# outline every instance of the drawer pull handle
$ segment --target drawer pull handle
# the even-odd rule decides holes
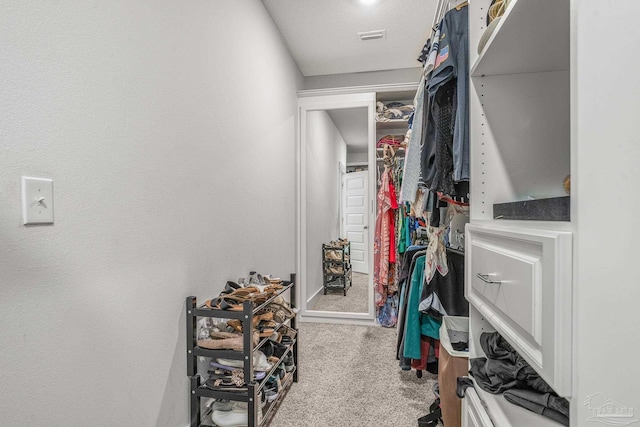
[[[494,281],[490,279],[491,274],[482,274],[478,273],[477,276],[480,279],[484,282],[490,284],[500,284],[503,282],[499,281]]]

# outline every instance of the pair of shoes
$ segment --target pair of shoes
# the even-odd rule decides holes
[[[240,391],[244,391],[246,390],[244,378],[244,372],[241,370],[228,371],[216,369],[217,370],[209,370],[209,377],[205,383],[205,387],[212,390]]]
[[[332,261],[330,260],[337,261],[342,261],[342,251],[340,250],[329,250],[325,252],[325,260]]]
[[[205,403],[205,406],[211,410],[212,411],[218,410],[221,411],[230,411],[233,407],[233,402],[223,399],[210,399],[209,401]]]
[[[286,325],[284,325],[278,330],[281,334],[281,343],[289,345],[289,344],[294,343],[293,342],[297,335],[297,330],[290,327]]]
[[[226,411],[220,410],[214,410],[211,415],[212,420],[215,425],[219,427],[244,427],[248,426],[248,414],[246,402],[234,402],[231,409]]]
[[[297,310],[291,309],[287,303],[286,303],[283,298],[280,302],[278,298],[266,306],[265,310],[273,312],[273,320],[279,323],[283,323],[287,320],[295,317]]]
[[[275,357],[276,360],[278,360],[288,351],[289,347],[286,345],[273,340],[267,340],[261,348],[261,350],[268,358]]]
[[[196,342],[199,347],[210,349],[228,349],[242,351],[244,347],[243,344],[243,336],[237,333],[221,332],[210,331],[211,338],[200,339]],[[255,331],[252,337],[253,342],[253,346],[257,345],[259,341],[259,334]]]
[[[254,315],[252,321],[253,327],[255,328],[263,321],[269,321],[273,320],[273,312],[265,311],[261,313]],[[243,328],[242,325],[242,321],[239,319],[231,319],[227,321],[227,325],[231,327],[238,332],[242,332]]]
[[[295,366],[294,362],[293,355],[290,354],[286,356],[283,361],[286,373],[287,372],[291,372],[293,371]]]
[[[273,366],[273,364],[268,361],[266,356],[261,350],[256,350],[253,355],[253,367],[254,371],[263,371],[265,372],[270,371]],[[238,368],[242,368],[245,363],[241,360],[235,360],[219,358],[218,357],[217,362],[221,365]]]
[[[344,238],[346,239],[339,239],[336,241],[331,241],[329,245],[330,246],[338,247],[342,247],[346,246],[349,242],[348,243],[348,239]]]
[[[264,390],[265,395],[268,402],[272,402],[278,398],[280,391],[282,387],[279,376],[272,375],[269,379],[265,385]]]
[[[331,267],[327,267],[327,272],[328,274],[339,275],[344,274],[344,268],[341,266],[329,266]]]

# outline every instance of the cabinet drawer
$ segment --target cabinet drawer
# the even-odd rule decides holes
[[[571,239],[571,233],[558,231],[504,228],[490,226],[468,225],[467,230],[467,249],[465,287],[467,297],[474,306],[559,394],[568,396],[571,389]]]
[[[462,427],[495,427],[491,420],[478,395],[473,387],[471,387],[465,390],[465,397],[462,401]]]

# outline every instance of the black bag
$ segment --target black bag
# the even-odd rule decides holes
[[[418,427],[436,427],[438,424],[438,422],[442,422],[442,417],[440,405],[440,399],[436,397],[436,399],[429,408],[430,413],[419,418],[418,419]]]

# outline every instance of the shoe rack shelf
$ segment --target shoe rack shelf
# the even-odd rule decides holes
[[[350,261],[350,242],[343,245],[332,245],[322,244],[323,275],[323,281],[324,295],[326,295],[328,290],[333,289],[342,289],[344,297],[351,286],[352,282],[352,267]]]
[[[283,288],[262,304],[258,305],[251,301],[244,301],[241,311],[214,309],[198,304],[195,296],[186,297],[187,353],[187,373],[190,379],[190,427],[213,427],[202,423],[207,414],[203,411],[200,398],[212,398],[247,403],[248,427],[267,426],[292,383],[298,381],[298,331],[295,316],[279,324],[274,328],[276,332],[286,324],[295,331],[295,337],[277,362],[261,381],[254,380],[253,353],[268,341],[269,337],[261,339],[255,347],[252,342],[253,326],[253,316],[265,308],[279,296],[290,290],[291,307],[293,310],[296,296],[295,274],[291,274],[290,281],[283,282]],[[251,331],[242,334],[243,350],[208,349],[197,346],[198,318],[241,319],[243,331]],[[240,388],[231,387],[227,390],[214,390],[207,388],[198,372],[198,357],[215,359],[220,358],[243,361],[244,378],[253,379]],[[293,368],[281,381],[282,386],[276,399],[262,408],[258,397],[260,392],[280,365],[290,353],[293,358]],[[263,410],[262,417],[257,413]]]

